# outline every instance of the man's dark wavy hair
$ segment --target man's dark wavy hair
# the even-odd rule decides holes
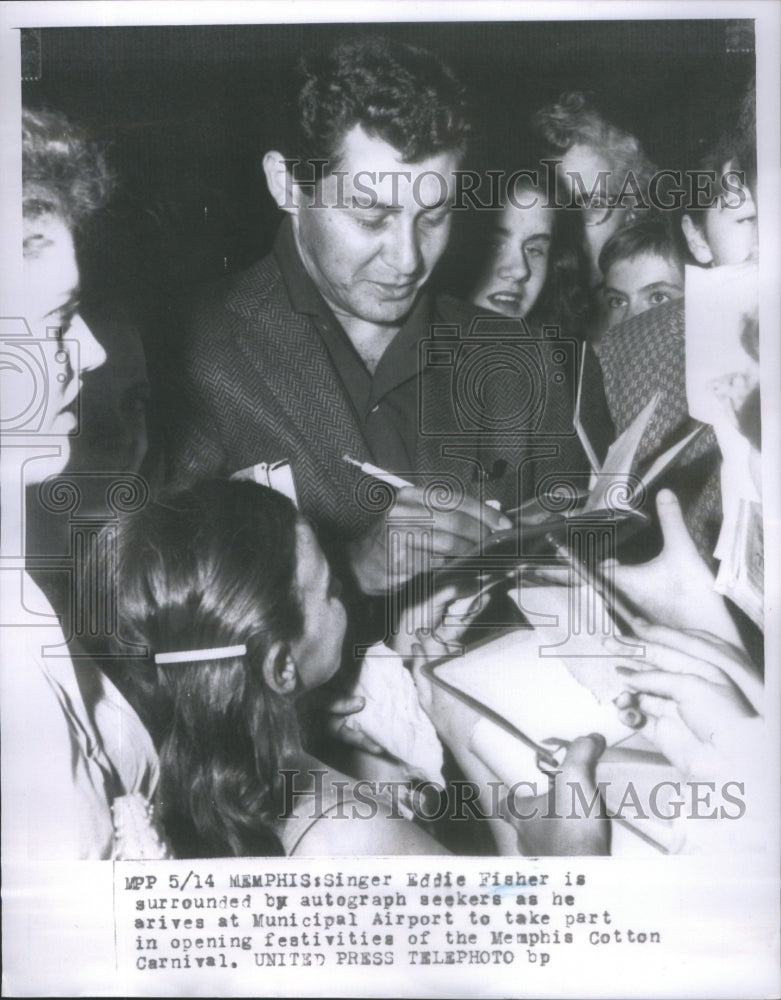
[[[112,192],[114,179],[99,148],[62,113],[50,110],[25,108],[22,114],[22,156],[23,214],[25,219],[30,220],[49,215],[58,217],[71,229],[76,229],[105,204]]]
[[[309,54],[301,61],[294,108],[290,108],[287,117],[291,132],[281,140],[286,157],[305,162],[312,159],[327,160],[326,174],[337,168],[344,136],[358,124],[371,136],[381,139],[400,152],[404,162],[415,163],[443,151],[464,153],[469,126],[463,88],[448,67],[434,54],[424,49],[378,36],[346,40],[327,50]]]
[[[107,575],[117,603],[117,636],[147,652],[142,659],[125,660],[121,668],[121,686],[152,736],[159,753],[161,770],[155,801],[166,836],[178,857],[262,856],[283,854],[273,823],[281,811],[282,790],[279,769],[286,752],[298,742],[298,725],[293,701],[266,686],[261,665],[274,641],[290,642],[302,633],[304,622],[296,580],[296,510],[285,496],[253,483],[214,480],[150,505],[120,522],[116,535],[116,558]],[[247,654],[218,660],[159,665],[154,662],[155,653],[243,645]]]

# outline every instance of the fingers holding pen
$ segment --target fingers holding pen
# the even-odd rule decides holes
[[[420,517],[423,512],[426,516],[426,523],[420,526],[431,537],[434,554],[442,556],[458,556],[466,554],[493,532],[512,528],[512,522],[500,511],[467,495],[461,497],[457,507],[450,509],[436,503],[436,495],[429,489],[411,486],[399,491],[391,517]]]

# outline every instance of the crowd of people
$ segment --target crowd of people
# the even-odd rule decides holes
[[[567,93],[532,122],[555,174],[539,163],[506,164],[496,203],[458,222],[474,227],[470,278],[449,290],[436,270],[449,242],[458,174],[471,133],[463,87],[432,52],[374,37],[348,41],[304,59],[285,141],[262,160],[269,191],[282,215],[272,253],[207,291],[194,305],[180,370],[167,384],[176,412],[147,504],[119,519],[84,570],[117,616],[111,634],[71,636],[69,648],[51,603],[28,573],[3,573],[3,606],[18,607],[22,629],[5,630],[3,664],[3,851],[20,858],[188,857],[432,853],[459,850],[565,854],[610,852],[609,822],[588,812],[604,741],[597,733],[575,739],[549,777],[555,796],[573,782],[583,790],[582,814],[508,823],[494,816],[450,829],[382,792],[367,798],[365,778],[402,776],[413,800],[418,784],[437,774],[445,797],[455,777],[481,786],[513,772],[513,761],[486,763],[471,741],[478,715],[431,683],[424,665],[470,635],[484,610],[477,574],[438,572],[517,526],[511,515],[536,497],[551,474],[579,484],[657,390],[663,396],[637,454],[647,460],[687,428],[685,266],[753,265],[757,256],[755,139],[748,100],[741,120],[698,169],[714,172],[709,196],[684,184],[677,202],[636,138],[606,120],[581,93]],[[615,712],[639,711],[644,733],[683,776],[708,779],[736,761],[750,770],[762,733],[762,670],[745,616],[715,591],[712,556],[720,521],[720,446],[712,432],[702,435],[655,498],[662,548],[626,565],[621,548],[608,566],[646,649],[642,670],[615,650],[626,691]],[[46,402],[42,423],[29,433],[28,486],[75,466],[70,449],[82,376],[122,356],[122,323],[105,334],[109,357],[79,315],[76,240],[82,220],[105,204],[113,182],[101,153],[59,113],[29,109],[23,112],[24,267],[28,330],[42,347]],[[118,416],[128,435],[111,469],[144,472],[143,400],[123,414],[116,391],[99,415],[94,404],[81,413],[80,447],[102,441],[97,422]],[[756,453],[760,439],[755,384],[735,418]],[[303,801],[317,800],[318,809],[290,810],[291,780]],[[573,430],[576,396],[590,447]],[[525,623],[498,598],[497,607],[517,628]],[[9,380],[11,409],[25,390]]]

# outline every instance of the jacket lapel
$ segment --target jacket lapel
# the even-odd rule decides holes
[[[229,298],[226,306],[249,322],[241,329],[239,340],[242,351],[279,404],[280,417],[298,443],[299,461],[305,455],[317,462],[321,474],[338,483],[353,482],[354,476],[341,461],[341,454],[348,453],[362,460],[368,459],[368,449],[348,400],[322,341],[308,316],[291,310],[277,267],[267,259],[258,265],[263,273],[252,270]]]

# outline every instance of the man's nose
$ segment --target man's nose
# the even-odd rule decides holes
[[[75,374],[80,375],[86,372],[97,368],[104,364],[107,356],[105,350],[98,342],[81,316],[77,314],[72,320],[65,339],[69,341],[76,341],[78,345],[78,357],[77,361],[79,369]],[[73,363],[75,359],[71,358],[71,365],[75,367]]]
[[[420,239],[414,221],[400,220],[402,224],[389,230],[385,253],[385,258],[394,268],[398,275],[410,278],[417,276],[421,271],[423,259],[420,244]]]

